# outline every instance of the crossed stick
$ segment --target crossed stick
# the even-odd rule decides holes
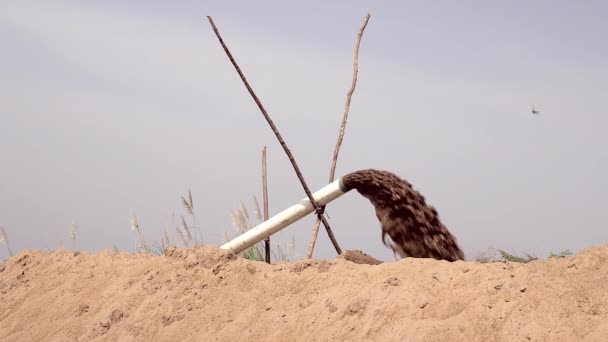
[[[261,102],[253,90],[221,36],[212,18],[208,15],[207,18],[213,29],[219,41],[235,69],[269,125],[288,157],[301,184],[306,194],[314,208],[317,215],[317,220],[313,232],[313,236],[308,253],[308,259],[312,256],[319,228],[319,222],[322,222],[335,249],[338,254],[343,253],[336,240],[332,230],[324,215],[325,206],[320,207],[314,199],[310,190],[290,150]],[[355,89],[357,79],[358,67],[358,52],[362,35],[370,17],[368,13],[359,32],[355,52],[353,79],[351,88],[347,95],[347,99],[342,124],[340,128],[338,139],[334,152],[330,174],[330,182],[333,181],[339,151],[343,138],[349,110],[352,95]]]

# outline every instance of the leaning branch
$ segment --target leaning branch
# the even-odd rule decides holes
[[[261,111],[288,157],[293,167],[296,174],[317,214],[318,219],[320,219],[324,225],[331,241],[338,254],[342,252],[328,223],[324,216],[321,208],[314,199],[311,192],[306,183],[292,154],[267,112],[249,84],[240,68],[236,62],[222,38],[218,30],[211,17],[207,16],[208,19],[219,41],[227,55],[240,77],[252,97]]]
[[[346,103],[342,121],[336,145],[334,151],[330,173],[329,179],[329,183],[334,182],[335,171],[339,152],[343,139],[349,111],[352,96],[356,87],[358,71],[358,55],[361,39],[364,31],[370,18],[370,14],[368,13],[359,31],[354,54],[354,60],[353,75],[351,87],[347,95]],[[320,221],[317,219],[313,228],[313,233],[309,248],[307,255],[307,258],[312,258],[312,256],[318,235]],[[321,211],[324,212],[326,206],[322,206]]]

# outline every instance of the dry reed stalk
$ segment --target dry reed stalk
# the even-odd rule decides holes
[[[245,232],[251,228],[251,224],[249,220],[249,217],[247,213],[247,209],[244,206],[242,202],[241,203],[243,206],[238,209],[239,213],[239,217],[240,217],[243,224],[243,228]]]
[[[187,212],[192,218],[192,224],[191,228],[194,229],[194,244],[198,244],[197,231],[200,238],[202,244],[203,241],[202,232],[197,224],[197,219],[194,210],[192,194],[190,189],[188,189],[188,194],[187,198],[183,196],[180,196],[182,203],[185,208]],[[189,234],[190,232],[189,228],[188,230]]]
[[[295,245],[296,245],[295,239],[295,235],[293,232],[290,240],[289,240],[287,244],[288,250],[287,249],[288,256],[289,258],[294,259],[296,255],[296,249]]]
[[[71,228],[70,237],[73,241],[73,251],[75,251],[75,242],[76,244],[78,226],[77,225],[74,221],[72,221]]]
[[[182,225],[182,229],[185,233],[185,235],[187,239],[191,244],[193,240],[191,232],[186,221],[184,216],[182,214],[181,219]]]
[[[325,227],[329,237],[337,253],[341,254],[342,251],[337,242],[329,224],[323,215],[321,208],[314,199],[310,190],[306,183],[293,155],[280,134],[274,123],[259,99],[249,84],[243,73],[223,40],[218,30],[211,17],[207,16],[208,19],[219,41],[227,55],[240,77],[248,91],[256,103],[288,157],[301,184],[305,192],[316,212],[318,217]]]
[[[166,224],[164,228],[164,240],[165,244],[167,247],[171,245],[171,244],[168,232],[168,225]]]
[[[187,248],[189,247],[185,234],[177,225],[176,228],[177,233],[178,231],[178,236],[183,245]]]
[[[190,246],[189,245],[184,232],[179,228],[179,226],[176,221],[176,217],[175,210],[176,209],[172,208],[170,213],[171,217],[171,224],[176,230],[178,234],[179,239],[184,247],[188,248]]]
[[[237,231],[237,235],[240,235],[248,231],[252,226],[249,220],[246,207],[242,201],[240,201],[240,206],[236,209],[231,212],[231,215],[233,228]],[[252,258],[256,260],[263,260],[260,244],[256,244],[241,253],[240,255],[247,258]],[[224,238],[225,242],[229,242],[230,236],[226,230],[224,233]],[[257,203],[257,200],[254,195],[254,202]],[[258,207],[258,213],[259,211],[259,205]]]
[[[347,95],[343,117],[337,141],[334,151],[331,168],[330,170],[329,183],[334,182],[335,172],[339,151],[342,143],[347,122],[351,99],[356,87],[358,71],[358,56],[361,39],[364,31],[370,18],[370,14],[368,13],[358,33],[356,45],[354,53],[354,57],[353,74],[351,87]],[[313,232],[307,255],[307,259],[312,257],[318,234],[320,223],[319,219],[317,219],[313,228]],[[325,212],[325,206],[322,206],[321,212]]]
[[[256,219],[260,222],[263,222],[263,218],[262,216],[259,202],[256,196],[254,194],[253,196],[253,200],[254,202]]]
[[[131,226],[131,230],[136,233],[136,234],[138,241],[137,247],[140,252],[150,253],[150,249],[145,241],[143,234],[139,225],[137,217],[133,211],[131,211],[131,216],[130,220]]]
[[[263,199],[264,221],[269,219],[268,195],[267,178],[267,150],[265,145],[262,151],[262,172],[263,194]],[[271,263],[270,248],[270,237],[267,237],[264,242],[265,250],[265,261],[270,264]]]
[[[242,200],[240,202],[240,209],[244,217],[248,222],[250,218],[248,211]]]
[[[192,197],[190,189],[188,191],[188,198],[187,200],[184,196],[180,196],[183,205],[186,209],[188,213],[192,215],[193,213],[193,208]]]
[[[13,255],[13,253],[10,247],[8,236],[3,226],[0,226],[0,243],[5,245],[10,256],[12,257]]]
[[[233,226],[238,233],[241,234],[247,231],[248,229],[248,225],[240,208],[233,210],[233,211],[231,215],[232,217]]]

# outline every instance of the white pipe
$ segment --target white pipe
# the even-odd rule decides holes
[[[305,198],[300,201],[296,204],[284,210],[255,227],[221,246],[220,249],[230,250],[235,253],[239,253],[243,251],[309,214],[315,211],[309,199]],[[344,194],[348,191],[344,186],[341,178],[313,193],[312,196],[319,206],[323,206]]]

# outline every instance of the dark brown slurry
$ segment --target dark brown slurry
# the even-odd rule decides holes
[[[348,190],[355,189],[362,195],[370,200],[375,208],[377,216],[381,224],[383,242],[402,257],[429,258],[451,261],[464,260],[464,255],[455,238],[440,221],[437,211],[432,207],[427,205],[424,198],[420,193],[413,189],[411,184],[394,174],[387,171],[369,169],[357,171],[346,175],[342,178],[342,183]],[[392,243],[386,241],[387,234],[391,238]]]

